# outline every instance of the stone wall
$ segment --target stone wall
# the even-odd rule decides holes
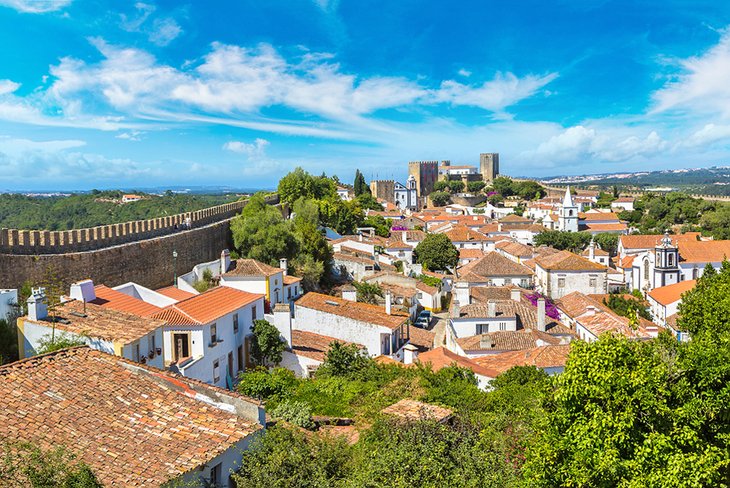
[[[154,238],[96,250],[59,254],[44,254],[36,255],[0,253],[0,288],[18,288],[26,281],[36,284],[42,283],[51,268],[66,287],[75,281],[90,278],[97,284],[115,286],[132,281],[154,289],[173,284],[175,267],[172,252],[177,250],[177,275],[187,272],[196,264],[218,258],[222,250],[230,247],[229,219],[202,227]]]
[[[47,254],[62,254],[101,249],[119,245],[177,233],[189,226],[195,228],[206,226],[212,223],[230,219],[242,210],[248,201],[238,201],[196,211],[158,218],[63,231],[0,229],[0,253],[28,255]],[[267,198],[267,204],[278,204],[278,194]]]

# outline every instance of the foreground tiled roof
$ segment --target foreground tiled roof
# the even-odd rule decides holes
[[[124,344],[128,344],[137,340],[164,325],[165,321],[150,317],[144,317],[103,307],[92,303],[87,303],[85,308],[83,302],[73,300],[62,304],[53,311],[55,322],[51,323],[51,319],[35,321],[35,323],[51,328],[55,324],[56,329],[79,335],[86,335],[90,337],[111,341],[118,341]],[[29,320],[26,316],[23,320]]]
[[[382,326],[392,329],[396,329],[406,322],[409,317],[401,315],[388,315],[382,307],[365,303],[348,301],[341,298],[313,292],[309,292],[295,302],[296,306],[307,308],[364,322]]]
[[[225,286],[219,286],[167,307],[154,316],[166,321],[171,325],[185,325],[206,324],[235,311],[240,308],[263,298],[263,295],[246,292]]]
[[[525,217],[514,214],[510,214],[500,219],[499,220],[500,223],[532,223],[533,221],[532,220]]]
[[[570,345],[548,345],[524,350],[507,352],[482,356],[475,359],[478,364],[489,369],[502,373],[516,366],[535,366],[539,368],[564,367],[568,357],[570,349]]]
[[[487,236],[464,225],[456,225],[451,229],[444,233],[452,242],[480,242],[490,240]]]
[[[688,280],[684,281],[681,281],[675,284],[655,288],[648,293],[649,296],[660,304],[665,306],[678,301],[681,299],[682,294],[694,288],[696,284],[697,280]]]
[[[533,248],[515,241],[503,241],[496,244],[496,248],[508,254],[515,256],[526,256],[533,257]]]
[[[236,259],[238,260],[232,261],[228,271],[222,276],[258,276],[267,277],[282,272],[283,270],[279,268],[275,268],[269,265],[253,259]]]
[[[292,353],[320,361],[324,361],[326,353],[328,352],[332,343],[337,342],[344,344],[354,344],[349,342],[338,339],[328,336],[318,334],[311,332],[299,330],[292,330]],[[355,344],[361,348],[365,348],[360,344]]]
[[[618,215],[613,212],[589,212],[578,215],[580,218],[587,221],[619,221]]]
[[[301,282],[301,278],[290,275],[284,275],[283,278],[283,283],[286,285],[290,285]]]
[[[470,274],[486,278],[497,276],[532,276],[533,272],[525,266],[514,262],[508,258],[496,252],[489,252],[483,257],[467,264],[459,269],[459,276],[465,276]]]
[[[595,246],[594,251],[594,255],[597,256],[608,256],[609,254],[608,252],[601,249]],[[590,250],[591,249],[587,248],[581,253],[581,256],[585,257],[589,257],[590,255]]]
[[[524,301],[519,302],[509,299],[503,300],[496,300],[495,307],[496,315],[506,317],[516,317],[518,328],[532,329],[536,329],[538,320],[537,311],[537,307],[528,302]],[[475,302],[460,308],[460,318],[484,318],[488,317],[488,304],[483,302]],[[571,334],[570,330],[559,321],[545,316],[546,329],[552,333]]]
[[[439,347],[430,351],[419,354],[417,360],[423,364],[430,364],[434,371],[454,365],[472,370],[476,374],[490,378],[496,377],[499,373],[494,370],[482,366],[471,359],[464,356],[459,355],[448,350],[443,347]]]
[[[481,249],[470,248],[468,249],[458,249],[460,259],[476,259],[484,256],[485,252]]]
[[[653,336],[649,329],[654,329],[656,325],[640,321],[638,329],[632,329],[629,325],[629,319],[618,315],[602,303],[580,292],[575,291],[557,300],[555,304],[563,313],[577,321],[595,336],[605,333],[616,333],[631,338],[647,338]]]
[[[64,350],[12,363],[0,368],[0,393],[5,407],[0,410],[0,437],[18,441],[30,441],[45,449],[62,445],[89,466],[104,486],[132,487],[157,486],[203,465],[261,428],[259,424],[223,410],[199,398],[193,390],[198,382],[173,374],[144,367],[105,353],[83,347]],[[220,390],[224,394],[248,400],[236,394]]]
[[[96,285],[95,290],[96,298],[88,303],[93,303],[102,307],[143,317],[149,317],[161,311],[161,308],[137,298],[131,296],[103,285]]]
[[[195,294],[181,289],[174,286],[167,287],[156,290],[158,294],[159,293],[163,295],[178,301],[184,300],[195,296]]]
[[[606,271],[607,267],[591,261],[583,257],[577,255],[569,251],[560,251],[560,252],[545,256],[539,256],[534,259],[536,264],[546,270],[569,271]]]
[[[550,345],[558,345],[562,343],[562,339],[546,332],[542,332],[534,329],[523,329],[516,331],[501,331],[465,337],[456,340],[463,350],[467,352],[488,351],[511,351],[528,349],[536,347],[539,340]]]
[[[380,412],[384,414],[398,417],[409,421],[430,420],[438,422],[443,422],[452,416],[453,412],[451,409],[410,399],[403,399],[396,403],[387,407]]]
[[[474,300],[486,303],[489,299],[500,300],[507,300],[511,299],[511,290],[516,287],[478,286],[476,287],[470,287],[469,290],[470,295]]]
[[[588,223],[580,222],[580,230],[583,231],[608,232],[623,232],[628,230],[628,226],[624,223],[596,223],[586,222]]]
[[[423,352],[430,350],[434,347],[435,334],[431,331],[427,330],[411,325],[409,328],[409,342]]]

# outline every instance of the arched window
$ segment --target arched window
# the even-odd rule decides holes
[[[695,280],[698,278],[698,268],[696,267],[694,267],[692,271],[692,279]]]
[[[674,266],[674,255],[673,253],[669,253],[667,256],[668,262],[668,266]]]
[[[573,214],[573,210],[569,210],[568,212],[568,216],[571,216],[572,218]]]
[[[649,262],[650,261],[646,260],[644,262],[644,280],[648,281],[649,279]]]

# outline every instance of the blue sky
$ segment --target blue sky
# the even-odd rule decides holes
[[[227,185],[237,187],[274,187],[279,177],[299,164],[314,173],[336,174],[343,180],[351,180],[357,167],[368,177],[403,179],[409,160],[449,159],[455,164],[477,163],[479,152],[500,152],[502,172],[513,175],[557,175],[723,165],[730,163],[730,2],[712,1],[440,1],[297,0],[146,2],[63,0],[0,0],[0,190],[122,188],[176,185]]]

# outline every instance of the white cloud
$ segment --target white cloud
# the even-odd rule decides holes
[[[266,149],[270,144],[270,142],[261,138],[256,138],[253,143],[246,143],[239,141],[231,141],[227,142],[223,145],[223,149],[233,152],[246,155],[248,160],[255,161],[264,159]]]
[[[646,137],[642,138],[632,134],[627,134],[625,129],[619,128],[604,128],[598,129],[577,125],[566,129],[538,145],[535,150],[523,152],[523,156],[535,160],[545,160],[555,163],[567,163],[572,164],[596,162],[620,163],[645,158],[651,158],[667,151],[670,147],[669,143],[660,137],[655,131],[651,131]]]
[[[707,124],[701,129],[693,133],[687,140],[683,141],[683,145],[687,147],[697,147],[709,145],[721,141],[726,140],[730,143],[730,125],[717,125],[710,123],[712,124]]]
[[[0,81],[0,96],[13,93],[21,86],[20,84],[12,81],[12,80],[5,79]]]
[[[706,113],[718,114],[726,118],[730,116],[730,50],[730,29],[723,30],[719,42],[701,55],[672,62],[681,70],[679,74],[662,88],[652,95],[653,102],[652,113],[658,113],[672,110],[687,113]]]
[[[123,132],[115,136],[116,138],[125,140],[134,141],[136,142],[142,140],[142,136],[146,133],[142,131],[132,130],[133,131]]]
[[[169,18],[155,19],[151,32],[148,37],[151,42],[159,46],[166,46],[180,35],[183,31],[179,24],[172,18],[168,17]]]
[[[465,77],[470,77],[472,73],[470,71],[463,68],[458,71],[458,73],[459,75]]]
[[[501,112],[506,108],[534,95],[543,87],[558,77],[558,73],[551,73],[543,76],[529,75],[519,79],[514,73],[497,73],[494,79],[486,82],[479,86],[468,86],[453,80],[443,81],[440,89],[434,92],[434,99],[439,102],[444,102],[456,105],[475,106],[494,112]]]
[[[18,11],[24,13],[45,13],[59,10],[71,4],[73,0],[0,0],[0,6],[4,6],[16,9]]]
[[[122,29],[128,32],[138,32],[143,24],[144,24],[151,14],[155,12],[156,8],[154,5],[139,2],[135,3],[136,15],[132,16],[129,16],[125,14],[120,14],[121,21],[120,26]]]

